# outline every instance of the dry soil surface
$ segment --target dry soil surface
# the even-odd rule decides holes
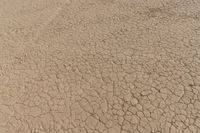
[[[200,133],[200,0],[0,0],[0,133]]]

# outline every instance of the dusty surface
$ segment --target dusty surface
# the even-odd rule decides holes
[[[196,0],[70,0],[0,0],[0,133],[200,133],[200,1]]]

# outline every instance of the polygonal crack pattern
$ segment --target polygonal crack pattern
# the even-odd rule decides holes
[[[200,133],[200,20],[199,16],[200,8],[200,2],[196,0],[189,1],[181,0],[63,0],[58,1],[52,0],[0,0],[0,114],[0,133]]]

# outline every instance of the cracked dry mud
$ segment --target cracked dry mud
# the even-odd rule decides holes
[[[200,133],[200,0],[70,0],[0,0],[0,133]]]

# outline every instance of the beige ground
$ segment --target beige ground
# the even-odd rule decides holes
[[[0,133],[200,133],[200,0],[70,0],[0,0]]]

